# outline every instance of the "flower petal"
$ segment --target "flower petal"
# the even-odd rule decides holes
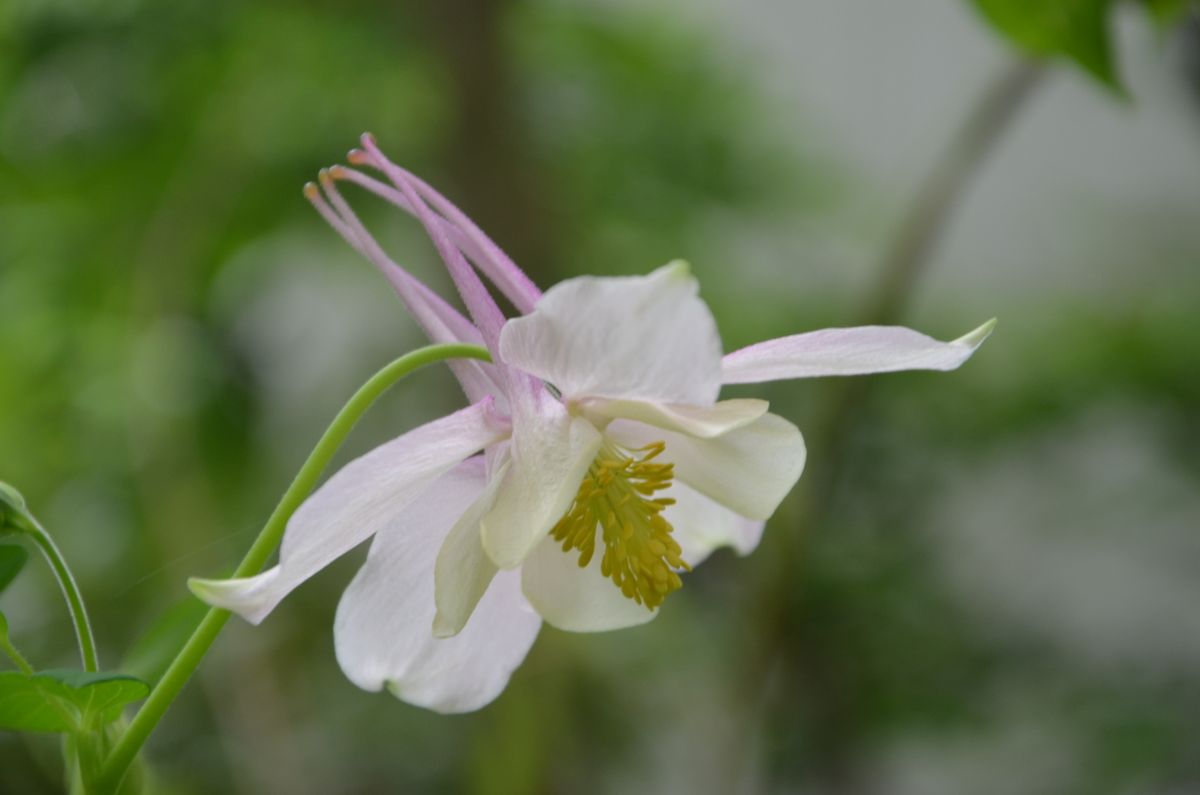
[[[546,622],[562,630],[576,632],[599,632],[639,625],[649,621],[658,613],[624,596],[619,588],[599,571],[603,554],[596,554],[585,568],[579,568],[577,552],[564,553],[558,543],[548,536],[531,553],[521,569],[523,592],[528,601]]]
[[[905,327],[877,326],[826,329],[762,342],[729,354],[722,360],[723,380],[725,384],[750,383],[797,378],[855,375],[906,370],[953,370],[967,360],[992,331],[996,322],[994,318],[961,338],[948,342],[942,342]]]
[[[463,629],[498,570],[483,548],[481,534],[481,518],[491,507],[507,469],[506,463],[500,467],[480,496],[468,506],[450,530],[437,556],[435,568],[435,597],[436,613],[433,624],[433,635],[442,638],[454,636]],[[481,460],[480,473],[483,469]]]
[[[768,519],[801,476],[807,451],[797,426],[778,416],[768,413],[747,425],[713,439],[699,439],[624,420],[614,422],[606,431],[610,436],[626,447],[636,447],[658,440],[666,441],[666,450],[659,460],[674,463],[677,479],[742,516],[759,520]]]
[[[712,438],[748,424],[765,414],[769,406],[767,401],[755,399],[738,399],[722,401],[707,407],[600,398],[583,400],[584,413],[604,420],[619,419],[635,420],[660,428],[703,438]]]
[[[533,401],[514,402],[513,431],[510,447],[510,464],[499,487],[494,504],[482,519],[482,543],[490,558],[501,568],[509,569],[518,566],[568,509],[588,468],[599,450],[601,435],[587,419],[569,414],[564,406],[544,391]]]
[[[677,480],[664,496],[676,499],[675,504],[667,508],[663,516],[674,528],[673,536],[683,549],[682,557],[693,568],[705,560],[716,548],[731,546],[741,555],[748,555],[756,548],[761,538],[765,522],[744,517]]]
[[[541,622],[521,594],[517,574],[503,571],[492,581],[463,631],[453,638],[435,638],[430,630],[434,617],[434,567],[438,551],[461,510],[479,496],[484,486],[482,468],[472,460],[445,475],[376,536],[367,560],[345,592],[338,607],[334,629],[337,660],[348,678],[361,688],[375,692],[385,687],[407,703],[445,713],[466,712],[482,707],[499,695],[537,637]]]
[[[444,473],[489,444],[507,436],[508,428],[494,416],[491,398],[420,427],[371,451],[342,468],[304,502],[288,522],[277,566],[255,577],[226,580],[190,579],[189,586],[202,601],[234,611],[252,623],[259,623],[291,590],[350,549],[382,529]]]
[[[602,397],[707,406],[716,400],[720,387],[720,340],[708,306],[698,297],[698,288],[685,263],[676,262],[641,277],[581,277],[563,281],[546,292],[531,314],[509,320],[501,333],[500,356],[503,361],[551,383],[567,398]]]

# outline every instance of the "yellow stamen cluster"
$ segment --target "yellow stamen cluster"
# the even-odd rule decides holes
[[[658,607],[668,595],[683,584],[675,569],[691,570],[681,557],[681,548],[671,535],[673,528],[660,513],[675,500],[653,495],[670,487],[674,475],[673,464],[654,461],[665,449],[664,442],[656,442],[641,448],[626,450],[606,441],[590,467],[569,510],[550,532],[566,552],[579,549],[579,567],[586,567],[594,555],[598,526],[605,548],[600,571],[628,597],[650,609]]]

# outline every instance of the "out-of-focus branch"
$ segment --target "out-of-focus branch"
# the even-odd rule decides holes
[[[818,404],[816,420],[806,431],[815,466],[802,482],[796,531],[777,534],[775,562],[757,597],[756,614],[763,616],[756,651],[751,653],[745,683],[751,703],[769,706],[762,718],[771,719],[771,704],[786,704],[792,710],[799,706],[790,698],[761,697],[765,685],[791,690],[805,701],[805,709],[819,726],[813,757],[823,760],[814,774],[830,791],[853,793],[859,789],[854,768],[855,726],[845,699],[848,685],[837,661],[808,640],[812,633],[794,591],[805,538],[828,518],[833,495],[850,450],[851,428],[863,409],[872,379],[852,378],[825,381]],[[1006,65],[981,93],[920,188],[885,252],[858,321],[862,324],[895,324],[901,319],[941,237],[972,180],[1030,99],[1046,71],[1040,65],[1022,61]],[[753,755],[743,754],[741,760],[753,759]]]
[[[920,187],[884,253],[872,289],[863,304],[858,322],[863,325],[900,323],[937,246],[970,184],[1047,73],[1041,64],[1022,60],[1006,65],[981,92],[976,102]],[[827,381],[809,441],[819,457],[820,467],[809,486],[814,498],[812,514],[820,515],[844,465],[852,421],[859,413],[875,379],[853,378]]]
[[[875,288],[865,305],[862,319],[864,323],[890,324],[899,320],[936,245],[950,221],[960,198],[1046,73],[1043,65],[1023,60],[1006,66],[985,89],[925,180],[884,255]]]
[[[497,242],[538,282],[547,283],[546,265],[554,248],[551,224],[544,221],[546,203],[537,198],[543,194],[524,141],[525,124],[520,116],[514,60],[506,44],[506,24],[520,5],[519,0],[429,0],[427,10],[448,78],[452,115],[444,155],[454,186],[461,195],[463,208],[484,229],[497,235]]]

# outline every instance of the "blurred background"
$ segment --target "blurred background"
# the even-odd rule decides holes
[[[647,627],[576,636],[546,629],[502,698],[476,715],[441,717],[352,687],[334,662],[331,629],[336,600],[366,551],[360,549],[302,587],[258,629],[235,620],[149,744],[148,760],[163,793],[985,793],[1200,793],[1200,32],[1193,17],[1162,27],[1140,3],[1112,9],[1112,73],[1083,50],[1031,67],[1019,52],[1055,48],[996,30],[995,2],[787,0],[508,0],[240,2],[233,0],[0,0],[0,478],[16,484],[58,539],[89,597],[104,665],[153,678],[199,614],[184,580],[229,573],[340,403],[379,366],[423,341],[384,281],[312,213],[299,188],[371,129],[391,156],[444,189],[544,286],[581,273],[643,273],[677,256],[690,260],[730,350],[758,340],[826,326],[897,321],[948,340],[997,315],[999,330],[963,370],[753,388],[809,436],[809,469],[750,558],[719,551]],[[75,665],[69,621],[44,566],[31,564],[0,600],[18,646],[41,667]],[[356,430],[342,461],[441,413],[460,397],[446,372],[425,372],[388,396]],[[362,193],[347,193],[398,261],[450,295],[435,254],[415,222]],[[57,738],[0,734],[0,792],[59,792]]]

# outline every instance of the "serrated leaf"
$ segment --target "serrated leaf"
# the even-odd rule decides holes
[[[20,571],[28,559],[28,552],[24,547],[8,544],[0,544],[0,594],[10,584]]]
[[[103,725],[116,719],[124,706],[144,698],[149,692],[149,686],[141,680],[126,675],[72,671],[50,670],[29,676],[15,671],[0,672],[0,729],[36,732],[74,732]]]

